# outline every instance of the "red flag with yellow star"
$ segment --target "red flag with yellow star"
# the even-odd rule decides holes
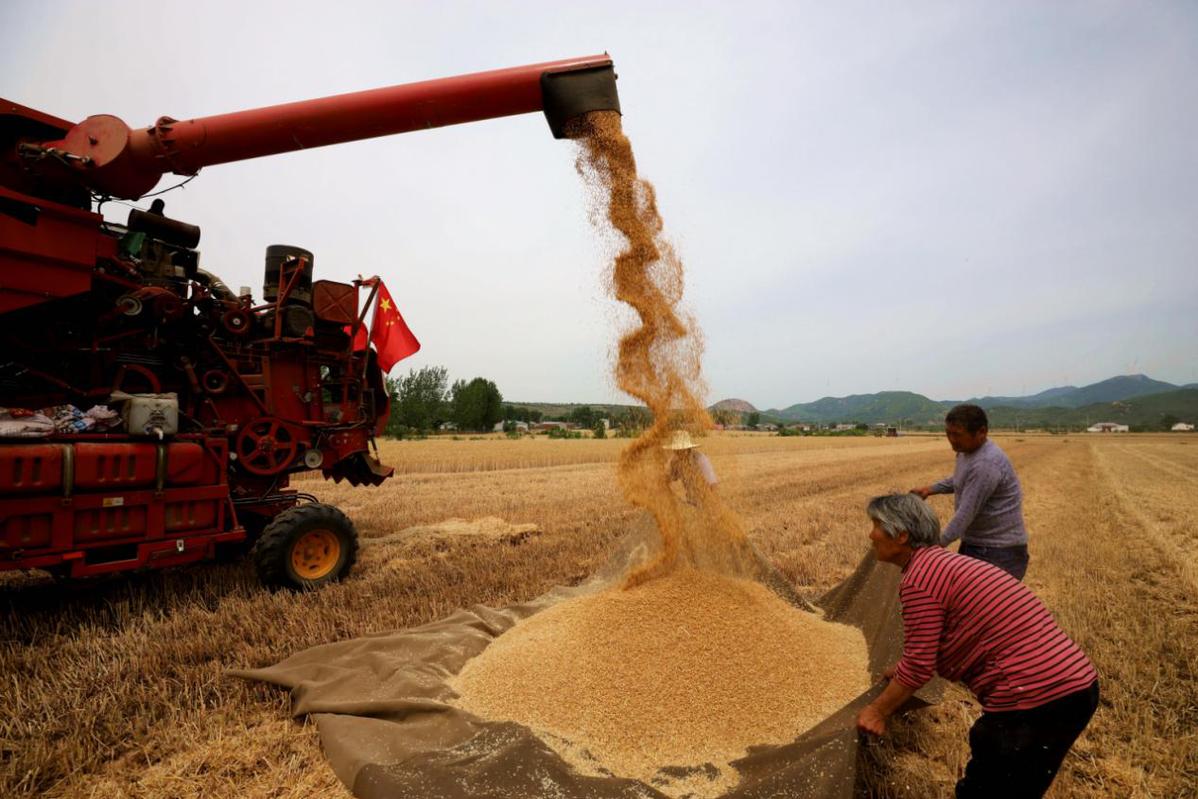
[[[380,279],[378,286],[374,311],[369,338],[369,343],[374,345],[377,352],[379,365],[383,372],[387,373],[396,363],[418,351],[421,345],[408,327],[395,305],[388,290]],[[354,349],[364,349],[366,345],[364,330],[359,329]]]

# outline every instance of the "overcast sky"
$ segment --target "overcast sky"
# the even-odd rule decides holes
[[[642,175],[655,183],[665,223],[687,266],[687,305],[704,328],[710,401],[737,396],[764,408],[854,393],[906,388],[940,399],[1027,393],[1139,371],[1178,384],[1198,380],[1198,4],[1188,2],[815,3],[263,2],[110,2],[0,3],[0,96],[72,120],[109,112],[138,127],[166,114],[182,119],[401,83],[608,51],[616,64],[624,120]],[[313,250],[318,278],[348,280],[359,274],[381,274],[424,349],[392,371],[438,363],[455,378],[489,377],[511,401],[624,402],[610,376],[614,340],[624,318],[602,286],[604,251],[586,217],[571,143],[552,139],[543,116],[531,114],[207,168],[187,188],[165,195],[168,215],[202,226],[201,266],[260,297],[264,248],[278,242]],[[127,208],[105,213],[122,222]]]

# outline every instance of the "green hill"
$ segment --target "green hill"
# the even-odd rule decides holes
[[[993,428],[1081,428],[1104,421],[1126,424],[1137,430],[1159,430],[1177,421],[1198,423],[1198,386],[1181,388],[1140,375],[1127,375],[1080,387],[1063,387],[1047,390],[1031,397],[984,397],[974,401],[986,408]],[[884,423],[912,427],[937,428],[943,424],[944,414],[957,402],[933,400],[923,395],[907,391],[884,391],[879,393],[822,398],[813,402],[760,411],[761,420],[787,423],[802,422],[818,424],[860,422],[869,424]],[[540,411],[545,419],[565,418],[585,404],[512,402],[508,405]],[[634,405],[590,404],[592,411],[609,418],[622,418]],[[745,400],[725,400],[712,406],[713,411],[728,408],[750,410],[754,407]]]
[[[1082,428],[1100,422],[1112,422],[1129,425],[1135,431],[1165,430],[1177,421],[1195,423],[1198,419],[1198,388],[1186,388],[1110,402],[1093,403],[1076,408],[1051,407],[1047,408],[1031,408],[1003,407],[987,408],[992,428]]]
[[[1185,387],[1153,379],[1143,374],[1118,376],[1081,387],[1068,386],[1052,388],[1034,395],[1021,397],[988,396],[968,400],[985,408],[999,407],[1044,408],[1052,407],[1079,408],[1093,404],[1126,400],[1141,396],[1157,394]]]
[[[796,404],[781,410],[770,410],[762,414],[791,421],[822,423],[837,422],[858,422],[871,423],[884,422],[897,423],[905,420],[909,424],[916,425],[940,423],[946,408],[952,405],[932,400],[922,395],[906,391],[886,391],[873,394],[855,395],[844,397],[825,397],[814,402]]]

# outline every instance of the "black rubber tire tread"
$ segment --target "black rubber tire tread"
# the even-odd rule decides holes
[[[288,509],[278,514],[265,528],[254,543],[251,553],[260,581],[271,588],[309,589],[340,580],[349,573],[356,561],[359,547],[357,531],[352,521],[339,508],[321,503],[308,503]],[[344,553],[338,568],[321,580],[307,580],[296,575],[290,567],[290,549],[296,539],[309,530],[318,527],[334,531],[341,540]]]

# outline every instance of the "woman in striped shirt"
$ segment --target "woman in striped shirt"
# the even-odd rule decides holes
[[[984,711],[970,731],[971,758],[956,788],[956,797],[1042,797],[1068,751],[1088,723],[1098,704],[1098,677],[1090,660],[1058,626],[1040,600],[1022,583],[994,565],[948,551],[939,545],[940,523],[930,507],[912,494],[875,497],[866,509],[874,525],[869,535],[878,559],[903,569],[899,588],[904,620],[904,650],[900,661],[884,673],[890,682],[878,697],[858,713],[858,728],[878,736],[885,732],[886,719],[935,675],[964,683],[977,697]]]

